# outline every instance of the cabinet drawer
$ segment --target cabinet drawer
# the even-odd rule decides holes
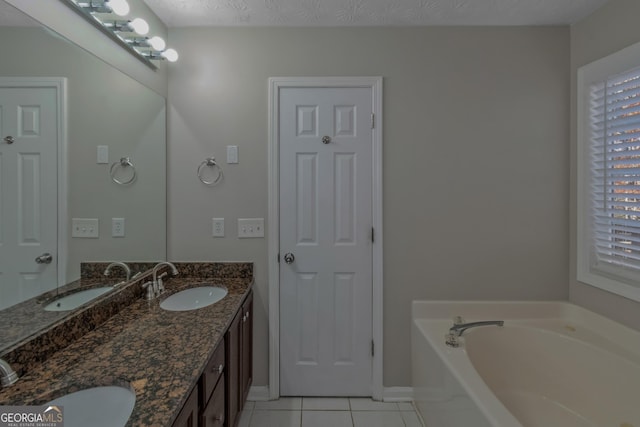
[[[205,368],[205,370],[201,378],[200,408],[204,408],[205,407],[218,382],[218,381],[226,369],[225,358],[225,345],[224,340],[221,340]]]
[[[223,427],[225,420],[225,404],[224,381],[220,381],[215,389],[211,398],[202,413],[200,420],[200,427]]]

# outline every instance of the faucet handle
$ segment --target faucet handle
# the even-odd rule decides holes
[[[457,335],[453,332],[449,332],[445,337],[446,338],[445,342],[446,346],[454,348],[459,348],[464,340],[463,337]]]
[[[142,286],[143,289],[146,289],[146,299],[150,301],[154,299],[155,297],[153,282],[149,281],[145,283]]]

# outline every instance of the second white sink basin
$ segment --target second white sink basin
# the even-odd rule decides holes
[[[44,308],[45,311],[66,311],[74,309],[90,301],[99,296],[111,291],[114,287],[108,286],[95,288],[78,291],[57,299],[48,304]]]
[[[135,393],[130,389],[118,386],[102,386],[86,389],[72,393],[53,400],[43,405],[48,406],[47,411],[56,411],[57,409],[52,407],[62,406],[64,413],[64,427],[122,427],[126,425],[135,405]]]
[[[160,307],[165,310],[172,311],[185,311],[194,310],[208,306],[217,302],[226,296],[228,292],[225,288],[213,286],[201,286],[184,290],[170,296],[160,303]]]

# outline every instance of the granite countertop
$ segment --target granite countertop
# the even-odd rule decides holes
[[[136,392],[136,403],[127,426],[171,426],[192,389],[197,383],[206,364],[251,288],[253,278],[202,279],[196,278],[171,278],[165,282],[166,292],[158,299],[150,302],[139,298],[97,328],[58,352],[30,371],[11,387],[0,390],[0,405],[39,405],[68,393],[100,385],[129,384]],[[172,312],[159,309],[159,302],[173,293],[195,286],[205,281],[228,289],[227,296],[213,305],[196,310],[181,312]]]
[[[52,300],[81,289],[104,286],[114,286],[124,278],[108,279],[88,278],[76,280],[59,288],[4,309],[0,310],[0,322],[3,326],[0,330],[0,347],[5,348],[10,348],[17,343],[37,331],[50,326],[55,322],[62,320],[72,314],[70,311],[46,311],[42,308]]]

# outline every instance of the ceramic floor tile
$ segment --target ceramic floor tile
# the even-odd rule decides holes
[[[253,410],[250,422],[250,427],[300,427],[301,423],[301,411],[273,410]]]
[[[349,398],[326,398],[304,397],[302,403],[302,410],[323,410],[346,411],[350,410]]]
[[[393,402],[382,402],[374,401],[369,398],[350,398],[351,411],[398,411],[398,406]]]
[[[357,412],[352,412],[354,427],[405,427],[405,424],[401,415],[401,412],[397,411],[355,411]]]
[[[351,412],[347,411],[303,411],[302,416],[302,427],[353,427]]]
[[[410,402],[397,402],[398,407],[400,411],[415,411],[415,408],[414,408],[412,403]]]
[[[238,423],[238,427],[250,427],[250,422],[252,414],[252,411],[245,408],[241,413],[240,419]]]
[[[424,427],[415,411],[402,411],[401,415],[405,423],[405,427]]]
[[[255,403],[254,410],[301,410],[302,404],[302,398],[298,397],[289,398],[285,397],[277,400],[269,401],[256,401]]]

